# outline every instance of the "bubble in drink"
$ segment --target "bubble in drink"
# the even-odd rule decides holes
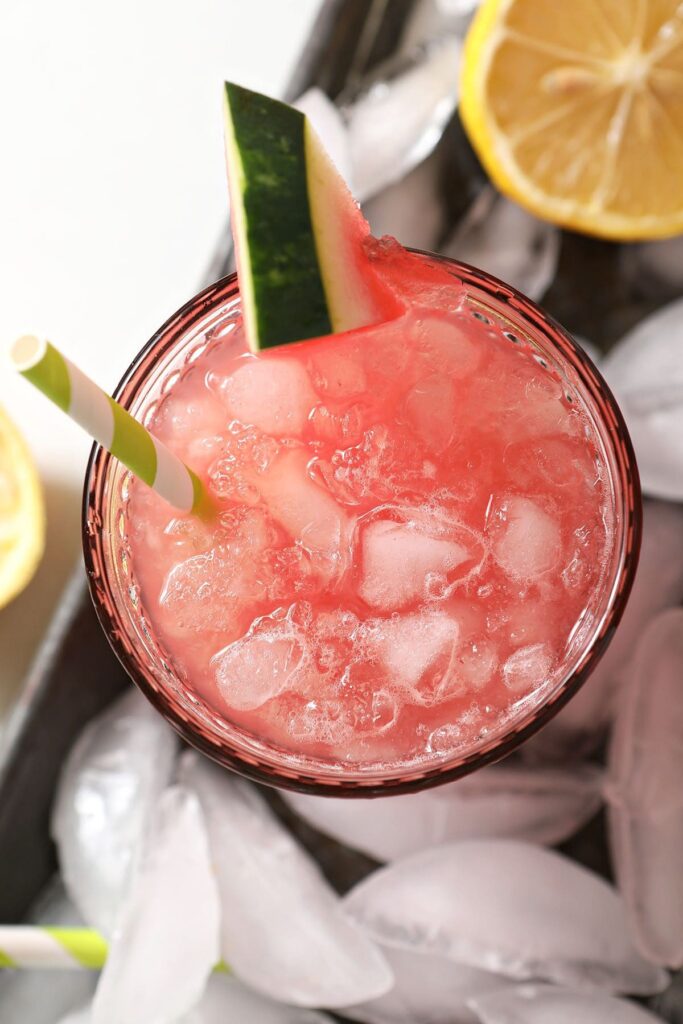
[[[338,764],[417,764],[451,757],[508,729],[519,709],[539,704],[568,671],[579,628],[591,630],[609,587],[614,502],[605,455],[587,407],[572,382],[519,331],[480,306],[452,275],[382,241],[375,251],[375,266],[404,297],[408,311],[396,321],[251,355],[240,327],[206,349],[164,394],[148,425],[200,474],[221,510],[214,522],[195,532],[162,501],[133,480],[129,505],[131,562],[148,620],[190,697],[247,734],[285,751]],[[182,410],[201,410],[205,401],[211,410],[190,432]]]

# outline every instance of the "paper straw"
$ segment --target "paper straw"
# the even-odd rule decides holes
[[[107,955],[107,943],[98,932],[85,928],[62,928],[46,926],[17,926],[0,926],[0,966],[14,968],[99,969],[104,965]]]
[[[18,371],[132,472],[179,510],[203,514],[210,511],[212,503],[197,475],[121,406],[67,359],[48,341],[31,336],[23,336],[15,341],[9,350],[10,360]]]
[[[95,930],[87,928],[68,928],[39,925],[33,926],[12,925],[0,927],[0,968],[35,969],[101,969],[107,960],[108,948],[106,940]],[[228,966],[222,960],[213,969],[217,972],[228,972]]]

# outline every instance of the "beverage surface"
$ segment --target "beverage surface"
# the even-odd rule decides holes
[[[405,315],[389,324],[250,355],[240,327],[222,332],[164,396],[148,426],[204,479],[220,510],[211,523],[179,515],[145,486],[132,481],[128,525],[134,572],[145,613],[179,677],[218,714],[270,744],[305,755],[347,763],[406,763],[455,753],[496,732],[559,681],[591,624],[612,550],[612,499],[603,458],[581,399],[525,339],[474,303],[454,277],[397,247],[376,243],[376,265],[409,304]]]

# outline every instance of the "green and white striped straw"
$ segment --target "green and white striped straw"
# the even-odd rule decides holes
[[[18,371],[132,472],[179,510],[207,515],[214,506],[197,475],[121,406],[67,359],[48,341],[31,336],[23,336],[16,340],[9,349],[10,360]]]
[[[108,948],[106,940],[95,930],[83,927],[66,928],[43,925],[9,925],[0,927],[0,968],[35,969],[101,969],[107,960]],[[217,972],[228,972],[230,968],[221,960],[213,969]]]
[[[61,927],[13,925],[0,927],[0,967],[11,968],[100,969],[106,961],[108,949],[105,939],[96,931],[85,928],[65,928]]]

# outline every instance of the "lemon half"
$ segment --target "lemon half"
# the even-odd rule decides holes
[[[545,220],[607,238],[630,240],[671,236],[683,232],[683,7],[678,0],[484,0],[470,29],[465,46],[462,76],[461,113],[465,128],[487,172],[499,189]]]
[[[32,577],[43,554],[45,534],[45,518],[42,492],[37,472],[28,448],[19,432],[7,415],[0,406],[0,609],[24,588]]]

